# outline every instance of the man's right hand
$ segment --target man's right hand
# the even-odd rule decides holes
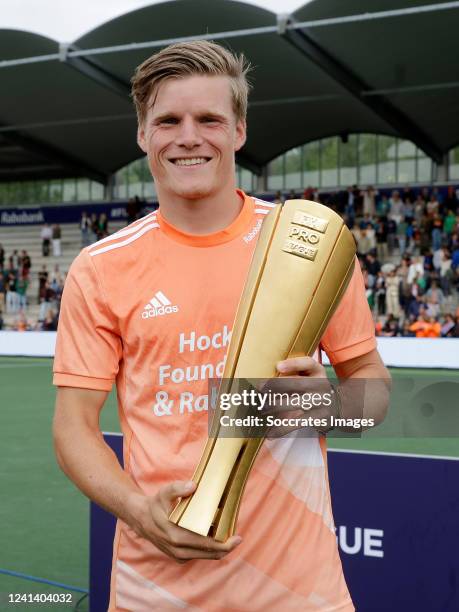
[[[160,550],[180,564],[195,559],[221,559],[238,546],[243,539],[239,536],[232,536],[224,543],[218,542],[210,537],[200,535],[178,526],[169,521],[169,515],[177,499],[190,496],[194,491],[197,485],[193,482],[176,481],[161,488],[155,496],[148,497],[138,493],[133,493],[130,498],[129,505],[131,518],[130,525],[138,535],[150,541]]]

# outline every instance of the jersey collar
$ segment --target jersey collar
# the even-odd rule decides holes
[[[254,201],[241,190],[237,189],[237,193],[243,201],[243,205],[239,214],[233,222],[225,228],[214,233],[201,235],[191,234],[183,231],[170,224],[161,214],[161,208],[158,209],[156,217],[162,231],[171,238],[176,241],[189,246],[200,247],[206,247],[219,245],[230,241],[244,233],[249,226],[253,218],[254,208]]]

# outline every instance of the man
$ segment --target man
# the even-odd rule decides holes
[[[61,255],[61,238],[62,232],[59,224],[55,224],[52,228],[52,238],[53,256],[56,257],[60,257]]]
[[[54,428],[56,450],[60,466],[85,494],[119,518],[114,546],[110,610],[169,610],[180,608],[209,611],[246,610],[354,610],[342,574],[330,508],[324,437],[311,430],[311,436],[266,441],[250,475],[238,521],[239,534],[222,544],[169,523],[168,514],[178,498],[189,496],[196,487],[190,480],[207,438],[207,378],[221,375],[234,317],[261,224],[273,205],[246,196],[236,189],[234,153],[243,146],[246,136],[247,83],[244,62],[216,44],[197,41],[170,46],[142,63],[133,79],[133,95],[139,119],[138,143],[147,156],[158,194],[160,209],[82,251],[69,272],[62,301],[54,373],[58,390]],[[321,342],[340,376],[387,377],[375,347],[373,323],[365,299],[359,267]],[[116,380],[124,442],[124,472],[99,432],[99,414]],[[284,374],[325,377],[324,367],[307,357],[280,362],[277,369]],[[377,409],[385,410],[386,397]]]
[[[42,256],[49,256],[50,246],[51,240],[53,235],[52,228],[46,222],[41,231],[42,247]]]

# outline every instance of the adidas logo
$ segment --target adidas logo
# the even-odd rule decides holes
[[[142,318],[145,319],[164,315],[171,314],[179,310],[177,305],[172,305],[169,299],[159,290],[150,301],[150,302],[146,304],[142,313]]]

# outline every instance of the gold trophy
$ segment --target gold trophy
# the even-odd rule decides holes
[[[261,379],[277,377],[276,362],[287,358],[314,354],[328,323],[346,288],[354,269],[355,241],[339,215],[325,206],[306,200],[290,200],[272,210],[264,221],[235,319],[224,372],[219,394],[230,391],[233,379]],[[169,517],[172,522],[196,533],[224,541],[233,534],[244,488],[256,456],[264,438],[239,438],[218,437],[218,427],[212,431],[192,479],[198,485],[193,495],[179,501]]]

